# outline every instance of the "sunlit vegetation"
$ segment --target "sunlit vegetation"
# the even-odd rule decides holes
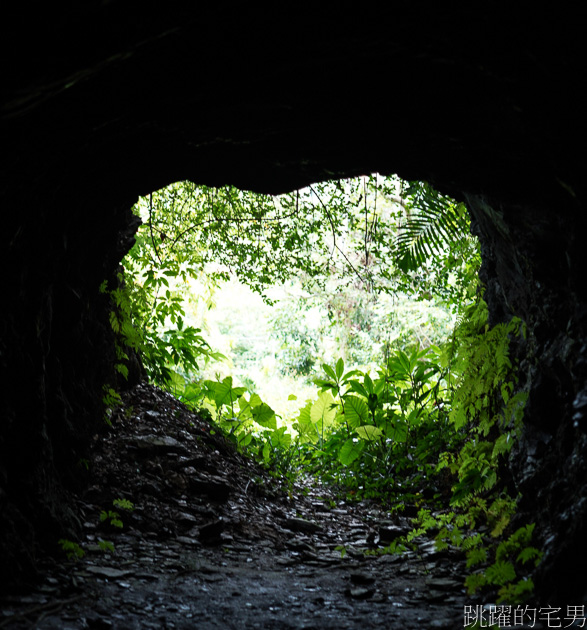
[[[513,531],[510,524],[518,498],[510,496],[500,470],[520,431],[525,397],[516,384],[515,368],[508,351],[510,337],[524,334],[524,323],[516,319],[490,329],[478,273],[480,258],[478,243],[470,234],[466,206],[442,195],[427,184],[374,175],[353,180],[318,184],[276,198],[230,188],[213,189],[182,181],[140,200],[135,209],[143,222],[134,247],[125,259],[119,288],[113,289],[112,327],[118,334],[118,370],[125,375],[129,350],[139,353],[150,380],[209,417],[214,430],[223,434],[241,450],[260,461],[287,484],[303,473],[336,486],[349,500],[378,499],[390,512],[414,515],[414,533],[378,553],[402,552],[416,535],[433,531],[439,549],[449,544],[463,549],[472,572],[466,581],[470,593],[483,588],[494,589],[502,600],[519,601],[532,589],[527,568],[540,559],[540,552],[531,545],[532,526]]]

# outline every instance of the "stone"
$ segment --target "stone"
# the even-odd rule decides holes
[[[437,578],[431,578],[426,580],[426,583],[430,588],[444,591],[459,590],[464,588],[463,583],[454,579],[448,578],[439,577]]]
[[[292,531],[310,533],[314,533],[320,530],[321,526],[316,523],[307,520],[302,518],[293,517],[291,518],[286,518],[284,522],[284,526]]]
[[[134,441],[135,446],[137,446],[140,451],[159,452],[163,452],[163,453],[171,451],[178,452],[187,452],[185,448],[175,439],[171,437],[165,436],[148,435],[146,436],[137,436]]]
[[[375,593],[374,589],[370,589],[361,587],[353,588],[348,590],[348,594],[351,598],[358,599],[366,599],[370,597]]]
[[[84,567],[84,570],[90,573],[104,578],[111,579],[117,579],[121,578],[126,577],[133,574],[133,570],[123,570],[110,567],[96,566],[91,565]]]

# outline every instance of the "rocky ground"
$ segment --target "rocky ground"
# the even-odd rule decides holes
[[[411,529],[407,518],[392,518],[373,502],[345,503],[332,491],[306,479],[287,489],[211,431],[208,424],[172,397],[144,383],[124,396],[124,405],[112,416],[112,429],[104,436],[97,436],[89,467],[93,481],[77,505],[85,534],[79,542],[86,555],[77,559],[46,560],[43,581],[31,593],[3,597],[0,601],[0,628],[84,629],[227,628],[360,628],[449,629],[462,628],[464,606],[473,604],[463,590],[464,561],[457,549],[436,553],[432,540],[416,538],[417,550],[398,555],[366,555]]]

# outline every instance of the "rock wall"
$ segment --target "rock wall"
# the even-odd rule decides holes
[[[522,361],[522,383],[531,393],[526,420],[527,431],[511,471],[527,497],[525,508],[546,536],[548,553],[541,569],[543,593],[558,595],[571,583],[561,578],[585,556],[581,532],[585,524],[586,299],[582,279],[585,262],[585,109],[582,20],[578,13],[477,9],[421,8],[406,2],[388,3],[385,10],[366,5],[331,8],[321,4],[309,11],[252,7],[244,3],[197,6],[181,2],[152,7],[123,0],[115,3],[85,3],[76,8],[52,3],[41,14],[20,3],[0,27],[5,53],[1,118],[2,156],[0,256],[2,260],[4,305],[0,313],[0,537],[0,581],[5,582],[32,572],[38,546],[48,547],[76,524],[67,507],[67,490],[83,480],[83,456],[88,437],[102,425],[102,385],[111,379],[112,340],[107,318],[109,304],[98,288],[105,278],[112,281],[119,261],[131,243],[134,226],[129,209],[137,196],[184,178],[213,186],[228,183],[273,194],[315,181],[376,171],[427,180],[450,194],[467,199],[483,246],[483,275],[494,322],[516,314],[529,321],[529,341],[517,350]]]
[[[479,196],[466,196],[473,220],[473,230],[481,239],[483,263],[481,273],[492,322],[507,321],[513,314],[521,317],[527,324],[527,339],[512,339],[513,356],[519,361],[519,387],[528,392],[523,436],[511,453],[509,465],[516,490],[522,494],[520,521],[537,523],[535,531],[546,554],[535,577],[537,594],[553,602],[582,601],[586,594],[584,580],[577,579],[587,555],[587,543],[583,533],[587,524],[587,444],[586,425],[587,397],[585,288],[581,278],[585,265],[585,249],[579,236],[584,233],[582,213],[569,209],[555,213],[549,207],[531,206],[504,207]]]

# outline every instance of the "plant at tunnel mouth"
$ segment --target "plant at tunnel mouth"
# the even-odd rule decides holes
[[[526,334],[523,323],[518,318],[490,329],[487,324],[487,307],[482,300],[468,310],[445,346],[392,352],[375,376],[357,369],[346,371],[343,358],[333,365],[323,364],[323,377],[315,379],[320,391],[317,399],[306,402],[291,430],[277,425],[275,412],[255,394],[249,395],[244,387],[235,387],[230,377],[190,390],[189,384],[183,391],[186,402],[195,391],[199,406],[204,401],[214,413],[215,426],[243,450],[268,466],[276,476],[293,481],[297,472],[311,473],[344,490],[348,500],[378,499],[397,512],[412,505],[419,509],[412,533],[380,551],[395,552],[408,549],[414,538],[433,532],[439,552],[449,546],[461,549],[467,559],[468,576],[464,584],[471,595],[483,588],[495,591],[499,601],[521,602],[532,590],[531,571],[543,554],[531,544],[533,524],[511,529],[518,497],[511,497],[502,475],[505,459],[520,433],[526,394],[516,390],[515,368],[509,356],[509,339]]]
[[[376,499],[387,504],[392,512],[419,513],[412,536],[393,545],[393,550],[405,548],[418,533],[437,528],[437,544],[462,547],[473,572],[466,581],[471,594],[482,587],[499,588],[500,596],[516,599],[531,589],[531,582],[517,566],[521,561],[508,559],[519,544],[522,564],[540,559],[526,536],[510,530],[517,499],[509,496],[503,465],[520,432],[525,394],[517,390],[514,367],[509,356],[509,339],[526,333],[518,318],[490,329],[487,323],[487,307],[477,293],[478,247],[469,239],[466,209],[421,183],[402,184],[400,194],[388,180],[373,178],[361,186],[317,185],[279,199],[230,189],[215,190],[183,182],[151,196],[142,205],[145,225],[125,262],[119,286],[111,292],[114,306],[110,324],[119,338],[117,370],[126,377],[130,352],[139,352],[150,380],[168,389],[187,404],[208,414],[214,428],[291,485],[301,471],[336,485],[350,500]],[[192,378],[202,366],[222,356],[206,343],[202,329],[191,324],[184,308],[186,287],[206,270],[211,287],[234,270],[259,293],[270,283],[301,273],[309,286],[322,286],[337,267],[347,281],[367,291],[405,292],[424,300],[434,294],[460,315],[450,340],[436,345],[408,344],[394,348],[388,344],[377,369],[345,368],[345,358],[322,363],[323,374],[314,378],[319,395],[302,406],[294,423],[287,424],[253,389],[238,384],[232,376],[203,379]],[[396,196],[402,222],[393,222],[377,199]],[[309,372],[316,359],[292,355],[292,363]],[[344,229],[361,233],[350,249],[343,249]],[[366,201],[369,190],[375,190],[371,209]],[[425,512],[440,509],[440,518]],[[480,525],[488,531],[482,535],[475,532]],[[106,390],[113,403],[115,392]]]

